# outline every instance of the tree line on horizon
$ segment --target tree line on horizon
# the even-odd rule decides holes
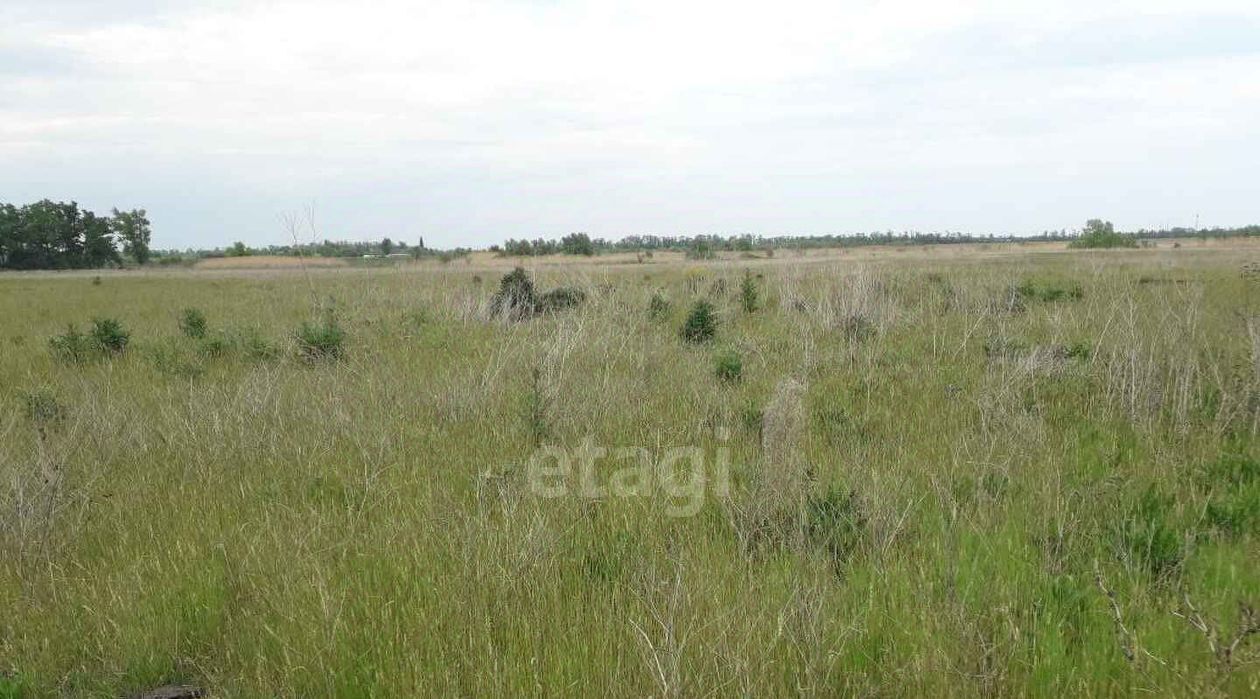
[[[763,236],[750,234],[677,236],[631,235],[615,240],[591,238],[585,233],[570,234],[558,239],[508,239],[504,244],[491,246],[489,250],[502,256],[537,256],[557,254],[588,255],[616,252],[684,251],[695,257],[706,257],[716,251],[743,252],[879,245],[939,245],[973,243],[1004,243],[1050,241],[1068,241],[1076,247],[1135,247],[1141,239],[1251,237],[1260,235],[1260,225],[1226,228],[1197,229],[1177,228],[1154,230],[1142,229],[1135,232],[1116,232],[1111,222],[1092,218],[1081,231],[1057,230],[1029,236],[1003,235],[975,235],[958,232],[924,233],[913,231],[895,232],[891,231],[849,234]]]
[[[431,257],[447,261],[468,255],[473,249],[461,247],[445,250],[426,247],[423,237],[414,245],[387,237],[371,241],[326,240],[306,244],[276,245],[252,248],[239,241],[223,249],[152,250],[150,222],[144,209],[121,211],[115,208],[107,217],[79,207],[76,202],[55,202],[45,199],[22,207],[0,202],[0,269],[83,269],[146,263],[181,264],[204,258],[267,255],[364,258],[407,256],[416,259]],[[566,234],[558,239],[509,239],[502,244],[489,246],[489,251],[507,257],[561,254],[585,256],[617,252],[683,251],[700,260],[714,255],[717,251],[773,254],[774,249],[800,249],[878,245],[932,245],[1050,241],[1067,241],[1074,247],[1135,247],[1141,239],[1260,237],[1260,225],[1226,228],[1195,229],[1180,227],[1124,233],[1115,231],[1112,223],[1092,218],[1081,231],[1048,231],[1032,236],[966,234],[961,232],[925,233],[912,231],[814,235],[630,235],[614,240],[595,238],[584,232]]]
[[[74,269],[122,266],[126,258],[137,264],[145,264],[151,257],[150,242],[151,230],[145,209],[122,211],[114,208],[109,216],[101,216],[92,211],[80,208],[76,202],[54,202],[47,199],[21,206],[0,202],[0,269],[30,270],[39,269]]]

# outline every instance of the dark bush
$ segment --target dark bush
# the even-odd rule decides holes
[[[680,330],[680,335],[684,341],[694,344],[702,344],[712,341],[716,335],[718,321],[712,304],[705,300],[697,300],[693,306]]]
[[[1015,288],[1015,292],[1021,299],[1029,301],[1037,301],[1049,303],[1065,300],[1077,301],[1084,297],[1083,287],[1079,284],[1065,285],[1052,283],[1038,284],[1027,279]]]
[[[659,290],[654,292],[649,301],[648,309],[650,318],[654,320],[659,320],[668,316],[671,309],[671,305],[668,299]]]
[[[1088,360],[1092,354],[1092,346],[1089,342],[1079,341],[1069,345],[1066,349],[1066,358],[1073,359]]]
[[[742,360],[738,353],[732,350],[726,350],[718,354],[715,358],[715,374],[721,380],[728,383],[739,381],[742,376]]]
[[[750,270],[746,270],[742,281],[740,291],[741,305],[745,313],[753,313],[759,308],[759,292],[756,283]]]
[[[345,332],[336,321],[332,313],[327,313],[322,321],[316,322],[303,322],[295,334],[300,355],[307,360],[327,359],[336,359],[342,357],[344,353]]]
[[[586,293],[581,289],[574,287],[559,287],[543,294],[538,300],[537,312],[541,313],[556,312],[581,305],[586,299]]]
[[[91,339],[102,352],[120,354],[124,352],[130,340],[130,334],[118,320],[110,318],[99,318],[92,321],[93,325],[91,332]]]
[[[55,357],[64,361],[75,362],[83,362],[107,355],[117,355],[124,352],[129,342],[130,335],[118,320],[106,318],[92,320],[92,330],[87,334],[82,333],[73,325],[68,326],[66,334],[52,337],[49,342],[50,349]]]
[[[83,362],[93,357],[97,353],[94,344],[88,336],[79,331],[72,323],[64,334],[52,337],[49,341],[50,350],[56,358],[70,362]]]
[[[867,535],[867,520],[856,491],[844,489],[833,485],[824,494],[808,499],[806,511],[806,537],[809,542],[827,552],[834,572],[838,575],[843,574],[844,567],[860,547]]]
[[[181,332],[186,336],[193,339],[201,339],[206,336],[208,325],[206,317],[203,312],[195,308],[185,308],[181,313],[178,321]]]
[[[492,312],[496,315],[505,315],[513,320],[519,320],[532,316],[537,312],[538,300],[533,282],[523,268],[517,267],[501,279],[499,288],[492,300]]]
[[[501,279],[499,288],[492,299],[491,310],[494,315],[501,315],[513,320],[524,320],[539,314],[559,311],[578,306],[586,300],[586,292],[576,287],[559,287],[539,295],[532,281],[523,268],[518,267]]]

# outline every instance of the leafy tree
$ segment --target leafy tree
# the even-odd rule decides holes
[[[390,238],[386,237],[381,241],[380,246],[381,251],[382,255],[386,256],[390,255],[393,250],[394,246],[393,242]]]
[[[0,268],[8,267],[16,244],[20,221],[17,207],[10,204],[0,204]]]
[[[143,209],[124,212],[113,209],[112,216],[99,216],[93,212],[79,207],[75,202],[55,202],[46,199],[19,207],[11,204],[0,204],[0,268],[35,269],[88,268],[122,264],[117,244],[122,241],[125,253],[142,264],[150,258],[150,224]]]
[[[150,223],[143,208],[129,211],[120,211],[115,208],[112,212],[111,228],[115,236],[123,243],[123,253],[130,257],[138,264],[143,265],[151,258],[150,245],[151,236]]]
[[[96,268],[110,264],[121,265],[121,259],[115,244],[115,240],[110,219],[97,216],[90,211],[82,212],[81,224],[82,236],[82,260],[80,266]]]
[[[250,250],[242,241],[238,241],[225,251],[225,256],[230,257],[242,257],[252,255]]]
[[[48,199],[19,207],[8,204],[0,205],[0,267],[18,269],[56,269],[96,267],[120,263],[110,220],[78,207],[77,203],[54,202]]]
[[[1084,249],[1099,248],[1137,248],[1138,244],[1136,238],[1115,232],[1114,228],[1111,222],[1098,219],[1090,219],[1079,237],[1069,243],[1070,248]]]
[[[564,254],[576,255],[593,256],[595,252],[593,244],[588,234],[584,233],[573,233],[563,237],[560,244],[561,250]]]
[[[713,259],[716,255],[708,241],[701,238],[697,237],[687,251],[686,255],[687,259],[702,260]]]

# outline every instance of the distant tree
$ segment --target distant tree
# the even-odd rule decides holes
[[[1086,249],[1109,248],[1138,248],[1137,240],[1133,237],[1116,232],[1111,222],[1098,219],[1090,219],[1081,234],[1069,243],[1069,248]]]
[[[562,237],[560,245],[561,251],[565,254],[591,256],[595,254],[594,246],[588,234],[584,233],[573,233]]]
[[[1109,221],[1104,221],[1100,219],[1089,219],[1082,233],[1085,235],[1106,236],[1115,234],[1114,225]]]
[[[143,208],[130,211],[120,211],[115,208],[112,212],[111,228],[115,236],[123,243],[123,253],[129,256],[138,264],[143,265],[151,258],[150,245],[151,236],[150,223]]]
[[[249,256],[251,253],[250,249],[241,241],[237,241],[229,248],[225,252],[225,256],[230,257],[242,257]]]
[[[96,267],[120,263],[109,218],[99,217],[91,211],[79,209],[78,204],[43,200],[20,207],[8,204],[0,204],[0,267],[19,269],[54,269]]]
[[[121,265],[121,260],[115,242],[110,219],[96,216],[93,212],[87,211],[82,213],[81,221],[82,239],[83,243],[81,266],[90,267],[100,267],[110,264]]]
[[[11,256],[17,244],[17,239],[20,221],[17,208],[10,204],[0,204],[0,268],[8,267]]]
[[[420,237],[418,241],[418,248],[423,249],[421,250],[425,249],[425,242],[423,237]]]
[[[381,241],[380,246],[381,251],[383,255],[388,256],[393,251],[394,245],[390,238],[386,237]]]
[[[716,255],[710,244],[707,240],[697,237],[692,244],[687,250],[686,255],[688,259],[702,260],[709,259],[713,259]]]

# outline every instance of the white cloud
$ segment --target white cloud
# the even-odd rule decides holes
[[[419,235],[451,245],[584,229],[599,234],[741,230],[810,232],[905,227],[1023,232],[1070,225],[1088,215],[1113,216],[1121,226],[1154,225],[1178,212],[1205,209],[1234,224],[1251,214],[1235,183],[1260,132],[1259,51],[1244,40],[1260,23],[1254,2],[799,2],[327,2],[124,4],[112,18],[81,2],[40,5],[19,0],[0,11],[0,159],[0,198],[74,197],[97,206],[148,206],[163,244],[221,244],[224,223],[249,240],[279,240],[275,214],[313,199],[328,202],[333,233]],[[976,188],[1000,180],[1006,203]],[[1107,192],[1147,192],[1140,197],[1108,197]]]

